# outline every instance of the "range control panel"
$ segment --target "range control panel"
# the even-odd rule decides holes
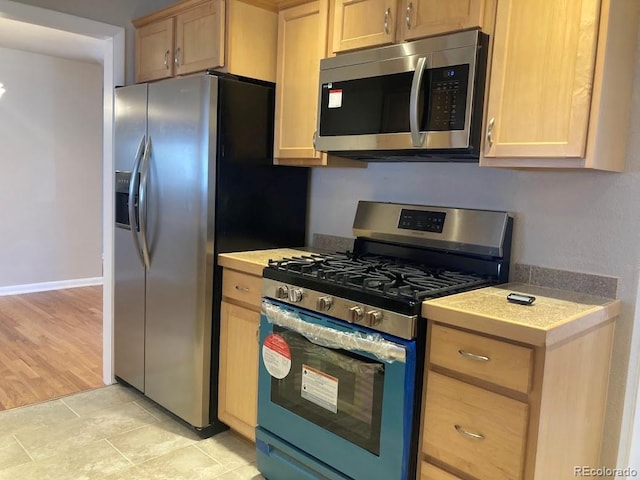
[[[398,226],[399,229],[415,230],[429,232],[442,233],[444,225],[446,214],[445,212],[424,211],[420,210],[402,209]]]

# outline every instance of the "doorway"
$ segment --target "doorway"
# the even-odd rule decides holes
[[[27,50],[31,48],[45,48],[53,45],[89,55],[96,55],[103,69],[103,106],[102,185],[102,257],[103,263],[102,292],[102,379],[105,384],[113,383],[113,356],[112,352],[113,322],[112,292],[113,274],[113,96],[115,85],[124,85],[124,28],[5,0],[0,0],[0,16],[3,21],[18,23],[19,31],[13,36],[15,40],[23,43],[19,48]],[[65,41],[61,40],[60,34],[69,34]],[[29,47],[29,38],[34,39]],[[9,49],[14,47],[5,44]],[[37,37],[33,36],[37,29]]]

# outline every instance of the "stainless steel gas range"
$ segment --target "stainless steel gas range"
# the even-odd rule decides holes
[[[352,252],[314,254],[269,262],[263,273],[263,299],[260,332],[261,355],[259,377],[258,424],[256,431],[258,468],[267,479],[330,479],[403,480],[415,477],[422,371],[424,364],[427,320],[419,318],[423,300],[508,281],[513,218],[505,212],[422,206],[360,201],[352,229],[356,238]]]

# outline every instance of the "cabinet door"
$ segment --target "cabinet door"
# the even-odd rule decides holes
[[[326,0],[319,0],[284,10],[279,13],[278,38],[277,79],[275,119],[274,156],[276,160],[285,159],[305,159],[304,164],[310,165],[322,162],[321,153],[315,150],[313,143],[314,133],[316,129],[319,82],[319,62],[326,54],[328,4]]]
[[[226,6],[226,59],[225,57],[226,71],[238,75],[276,83],[277,42],[278,13],[238,0],[229,0]]]
[[[404,7],[400,12],[402,16],[401,23],[403,27],[403,40],[411,40],[428,36],[474,28],[483,27],[484,6],[486,0],[405,0]]]
[[[173,54],[174,30],[173,17],[165,20],[158,21],[136,29],[135,35],[136,53],[136,83],[164,78],[171,77],[173,73]]]
[[[389,44],[395,42],[397,0],[336,0],[333,21],[333,44],[332,49],[334,53],[367,47]]]
[[[528,404],[466,383],[429,370],[427,377],[425,411],[422,448],[423,453],[430,457],[455,468],[478,480],[517,480],[522,479],[528,418]]]
[[[223,66],[225,46],[224,39],[224,31],[225,13],[223,0],[214,0],[203,5],[196,7],[176,16],[176,37],[174,57],[175,74],[180,75]]]
[[[502,0],[498,3],[487,111],[487,127],[484,157],[583,157],[585,153],[594,72],[600,0],[574,0],[559,2],[555,0],[538,0],[534,2],[510,0]]]
[[[259,326],[259,312],[251,310],[222,301],[221,306],[219,383],[218,403],[218,417],[232,428],[251,440],[255,438],[254,429],[257,423],[257,401],[258,347],[257,334]]]
[[[422,461],[420,469],[420,480],[461,480],[456,476],[451,474],[429,463]]]

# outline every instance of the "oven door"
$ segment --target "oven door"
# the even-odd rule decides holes
[[[259,386],[257,443],[258,467],[266,478],[280,480],[286,478],[376,479],[393,480],[406,480],[409,465],[411,428],[414,414],[415,342],[388,337],[327,317],[264,299],[260,330],[261,354],[259,373]]]

